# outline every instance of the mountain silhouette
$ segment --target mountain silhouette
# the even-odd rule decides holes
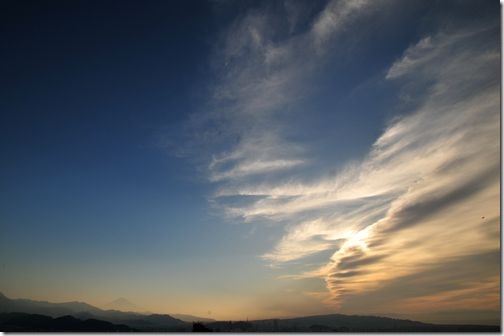
[[[0,293],[0,313],[22,313],[40,315],[56,318],[69,315],[81,320],[102,320],[110,323],[127,325],[132,328],[139,328],[150,331],[181,331],[190,330],[191,326],[190,324],[166,314],[144,314],[132,312],[124,312],[116,310],[104,310],[85,303],[79,302],[52,303],[44,301],[38,301],[23,299],[10,299]]]
[[[274,319],[246,321],[230,321],[222,322],[204,323],[204,326],[211,331],[224,332],[331,332],[500,332],[500,326],[458,325],[449,325],[425,323],[416,321],[395,319],[383,317],[335,314],[312,316],[284,319]]]
[[[36,314],[16,313],[2,313],[0,316],[0,329],[4,332],[121,332],[138,331],[125,325],[119,325],[104,321],[95,319],[80,320],[72,316],[65,316],[54,318],[48,316]]]
[[[142,309],[125,298],[121,297],[109,303],[104,306],[107,310],[114,310],[126,312],[140,312],[143,310]]]
[[[0,293],[0,331],[21,332],[52,331],[97,331],[101,332],[116,331],[169,332],[206,331],[231,332],[371,332],[375,331],[388,332],[500,332],[500,325],[466,325],[425,323],[411,320],[372,316],[333,314],[281,319],[270,319],[247,321],[211,321],[190,315],[178,315],[185,318],[195,318],[190,322],[186,322],[167,314],[145,314],[112,310],[103,310],[82,302],[54,303],[22,299],[10,299]]]
[[[44,301],[37,301],[25,299],[10,299],[0,292],[0,313],[9,312],[21,312],[33,314],[41,314],[56,317],[67,315],[71,315],[80,312],[87,312],[93,314],[100,314],[102,310],[86,303],[74,301],[72,302],[56,303],[52,303]]]
[[[215,319],[205,318],[197,316],[186,314],[172,314],[170,315],[180,320],[187,322],[216,322],[216,320]]]

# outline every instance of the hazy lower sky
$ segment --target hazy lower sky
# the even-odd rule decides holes
[[[245,319],[331,313],[394,315],[425,320],[485,321],[499,319],[500,302],[500,9],[498,1],[413,0],[155,1],[18,1],[2,4],[0,38],[2,45],[0,105],[0,291],[8,296],[61,302],[77,300],[100,306],[122,296],[146,310],[167,313],[185,313],[219,319]]]

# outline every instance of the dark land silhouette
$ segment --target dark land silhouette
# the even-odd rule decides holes
[[[119,324],[115,324],[105,321],[94,319],[81,320],[69,315],[56,318],[37,314],[15,313],[4,313],[0,315],[0,323],[1,331],[6,332],[122,332],[139,331],[125,325]]]
[[[192,332],[346,332],[500,332],[500,325],[454,325],[426,323],[415,321],[382,317],[334,314],[282,319],[272,319],[245,321],[217,321],[205,320],[189,322],[183,321],[166,314],[145,314],[112,310],[104,310],[82,302],[54,303],[21,299],[10,299],[0,293],[0,331],[9,332]]]

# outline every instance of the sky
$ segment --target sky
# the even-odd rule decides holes
[[[248,319],[336,313],[392,316],[437,322],[498,323],[500,316],[500,8],[498,1],[414,0],[131,1],[19,1],[4,3],[0,12],[0,41],[2,48],[0,104],[0,291],[9,297],[54,301],[84,301],[100,307],[121,296],[147,311],[190,314],[217,319]]]

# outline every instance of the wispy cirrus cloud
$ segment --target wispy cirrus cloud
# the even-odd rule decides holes
[[[381,2],[355,1],[342,0],[329,2],[312,20],[308,27],[301,32],[291,32],[301,20],[305,4],[286,1],[283,7],[285,15],[282,20],[267,6],[248,10],[237,18],[222,34],[212,57],[217,79],[211,90],[211,99],[207,109],[193,115],[188,128],[193,136],[190,142],[191,154],[196,146],[208,149],[199,154],[212,153],[207,159],[207,178],[213,182],[223,182],[228,187],[235,187],[265,175],[299,168],[311,164],[304,145],[289,140],[291,108],[306,95],[313,72],[326,57],[327,41],[333,40],[346,29],[362,18]]]
[[[345,308],[345,299],[376,291],[401,277],[422,273],[435,266],[440,267],[453,258],[464,258],[499,250],[499,105],[498,66],[499,55],[494,46],[480,42],[481,31],[465,34],[464,38],[443,33],[421,41],[407,50],[402,58],[392,65],[387,77],[411,76],[412,80],[427,76],[431,83],[423,97],[420,106],[416,111],[393,122],[377,140],[369,154],[362,162],[343,174],[313,185],[272,187],[272,194],[296,195],[279,201],[278,197],[266,197],[243,209],[243,216],[260,216],[272,217],[279,214],[292,216],[309,208],[337,208],[340,203],[350,199],[367,205],[371,196],[387,201],[385,207],[375,207],[341,217],[343,224],[327,218],[317,218],[317,228],[303,223],[292,228],[272,253],[265,254],[264,258],[279,262],[291,260],[287,256],[297,259],[327,248],[327,241],[316,241],[317,232],[340,243],[331,247],[336,250],[328,263],[316,271],[308,271],[305,276],[323,276],[331,296],[329,301]],[[498,277],[498,267],[480,285],[459,278],[454,274],[445,290],[433,291],[429,297],[422,297],[417,300],[443,301],[447,308],[459,307],[463,302],[454,299],[449,293],[467,292],[495,299]],[[378,212],[378,216],[372,223],[364,221],[367,215],[377,214],[370,211]],[[426,279],[422,286],[436,288],[435,280]],[[416,297],[409,297],[408,306],[414,305]],[[417,61],[409,62],[413,52]],[[426,41],[433,45],[424,49]],[[261,194],[268,195],[263,186]],[[303,244],[309,247],[303,250]],[[359,229],[357,223],[364,227]]]
[[[199,122],[217,125],[220,143],[214,146],[206,171],[208,179],[218,185],[213,200],[222,206],[228,215],[247,221],[261,220],[285,224],[285,234],[263,258],[276,265],[285,264],[324,252],[333,252],[330,260],[321,260],[319,267],[292,276],[296,278],[317,277],[324,279],[328,291],[324,302],[342,309],[359,311],[355,304],[362,296],[385,291],[393,284],[419,275],[416,285],[430,289],[422,293],[396,292],[389,309],[420,309],[436,302],[445,309],[455,309],[469,300],[456,298],[465,295],[481,295],[487,299],[473,303],[482,307],[490,302],[495,306],[497,270],[492,260],[473,264],[476,271],[485,269],[485,277],[476,282],[469,277],[460,280],[456,273],[443,279],[444,288],[435,285],[439,279],[427,275],[450,265],[494,253],[499,250],[499,122],[499,54],[492,26],[447,29],[424,37],[404,51],[403,55],[389,67],[384,76],[384,81],[393,81],[414,92],[415,109],[391,121],[363,158],[351,163],[334,175],[328,166],[323,177],[309,179],[302,173],[319,163],[309,159],[309,146],[292,140],[289,133],[289,107],[309,90],[308,83],[314,70],[322,64],[337,38],[377,8],[393,2],[329,1],[302,33],[291,34],[296,10],[289,9],[288,34],[277,34],[283,28],[267,11],[257,10],[246,13],[223,34],[222,52],[216,54],[220,76],[213,95],[214,107],[196,118]],[[243,203],[227,204],[225,198],[243,198]],[[378,309],[378,301],[367,309]]]

